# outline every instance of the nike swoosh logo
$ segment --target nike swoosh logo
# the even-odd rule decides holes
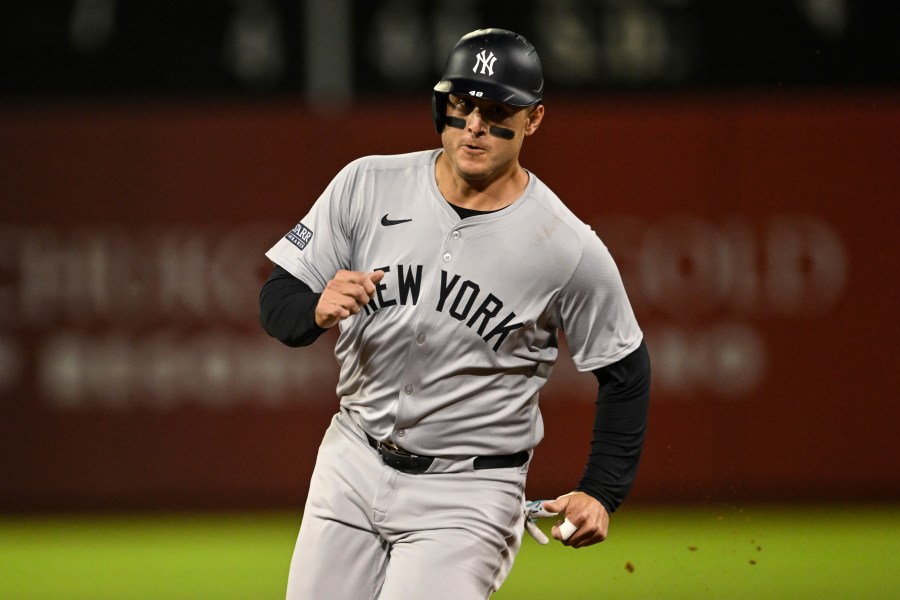
[[[408,219],[392,220],[388,218],[388,214],[385,214],[380,221],[383,226],[389,226],[403,223],[411,221],[413,219]]]

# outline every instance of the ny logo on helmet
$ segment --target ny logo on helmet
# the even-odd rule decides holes
[[[485,74],[487,70],[489,76],[493,76],[493,65],[497,59],[492,52],[488,55],[486,55],[486,51],[482,50],[479,54],[476,55],[476,63],[472,70],[474,72],[478,71],[479,65],[481,66],[480,74]]]

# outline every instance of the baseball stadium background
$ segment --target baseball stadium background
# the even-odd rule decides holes
[[[822,0],[716,2],[712,0],[350,1],[129,2],[79,0],[2,3],[0,23],[0,598],[281,598],[317,443],[336,406],[333,333],[307,349],[286,349],[265,335],[255,320],[258,289],[270,269],[263,253],[297,222],[338,169],[359,155],[410,151],[439,145],[430,121],[430,93],[447,51],[462,34],[484,25],[514,29],[536,43],[545,67],[547,118],[524,148],[523,161],[601,235],[616,259],[647,339],[654,373],[650,424],[640,475],[605,544],[579,551],[526,542],[502,598],[887,598],[900,596],[900,474],[897,276],[900,175],[900,10],[890,2]],[[547,429],[529,476],[529,498],[554,497],[577,483],[590,439],[595,381],[575,370],[565,350],[541,401]]]

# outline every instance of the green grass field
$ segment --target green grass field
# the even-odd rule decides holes
[[[900,598],[900,506],[773,507],[729,508],[658,508],[626,506],[614,516],[610,539],[604,544],[577,551],[554,543],[543,548],[527,537],[515,567],[497,599],[586,599],[777,598],[781,599]],[[5,600],[282,599],[286,573],[300,517],[281,513],[147,516],[0,517],[0,598]]]

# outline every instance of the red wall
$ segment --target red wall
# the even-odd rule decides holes
[[[256,325],[256,295],[269,267],[262,253],[298,220],[338,169],[358,155],[407,151],[436,146],[427,99],[321,111],[291,103],[74,104],[0,107],[0,497],[0,510],[300,505],[322,431],[336,407],[331,335],[301,351],[282,348]],[[600,233],[615,255],[649,344],[654,372],[651,424],[634,501],[900,500],[898,423],[897,208],[900,192],[900,96],[859,94],[839,96],[712,96],[548,101],[545,124],[526,146],[522,161]],[[533,465],[529,496],[549,496],[568,491],[579,478],[591,433],[593,377],[576,373],[564,354],[542,400],[548,432]]]

